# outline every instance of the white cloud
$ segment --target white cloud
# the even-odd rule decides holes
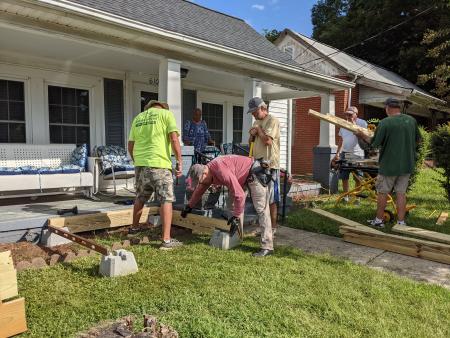
[[[255,9],[262,11],[265,9],[265,6],[260,4],[254,4],[251,6],[254,10]]]

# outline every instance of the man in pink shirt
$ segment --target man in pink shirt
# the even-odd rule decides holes
[[[225,156],[217,157],[206,165],[196,164],[191,167],[188,180],[188,188],[195,189],[188,203],[182,212],[182,216],[186,217],[188,213],[192,211],[192,206],[195,206],[207,189],[212,185],[219,185],[227,187],[230,195],[234,197],[232,216],[229,220],[231,237],[237,231],[242,239],[243,225],[243,217],[246,195],[247,187],[250,192],[252,200],[258,216],[260,225],[262,229],[261,244],[261,250],[252,255],[256,257],[264,257],[273,253],[273,244],[271,220],[270,216],[268,186],[271,178],[270,170],[262,167],[259,161],[255,161],[251,158],[237,155],[227,155]]]

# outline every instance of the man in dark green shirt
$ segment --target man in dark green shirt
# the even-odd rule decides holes
[[[405,224],[404,220],[406,209],[406,193],[408,186],[410,176],[414,169],[415,165],[417,144],[420,142],[420,135],[416,121],[413,117],[401,113],[401,106],[399,100],[392,98],[385,100],[385,110],[388,117],[380,121],[372,139],[359,132],[356,135],[363,138],[373,146],[380,148],[379,159],[379,170],[376,184],[377,194],[377,214],[375,219],[368,221],[370,225],[384,227],[383,215],[386,207],[388,194],[394,189],[396,194],[397,216],[398,224]]]

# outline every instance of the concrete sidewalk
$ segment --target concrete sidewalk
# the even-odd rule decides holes
[[[450,265],[430,261],[414,257],[407,256],[351,243],[345,242],[340,238],[286,227],[280,227],[277,232],[275,238],[275,245],[286,245],[298,248],[307,253],[313,253],[328,254],[339,257],[348,259],[358,264],[365,265],[378,270],[388,271],[419,281],[437,284],[450,289]]]

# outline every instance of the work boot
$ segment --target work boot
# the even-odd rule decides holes
[[[168,241],[163,241],[160,247],[161,250],[170,250],[176,247],[182,246],[183,244],[183,243],[173,238],[172,238]]]
[[[261,250],[257,252],[252,254],[253,257],[265,257],[273,254],[273,250],[263,249],[261,249]]]

